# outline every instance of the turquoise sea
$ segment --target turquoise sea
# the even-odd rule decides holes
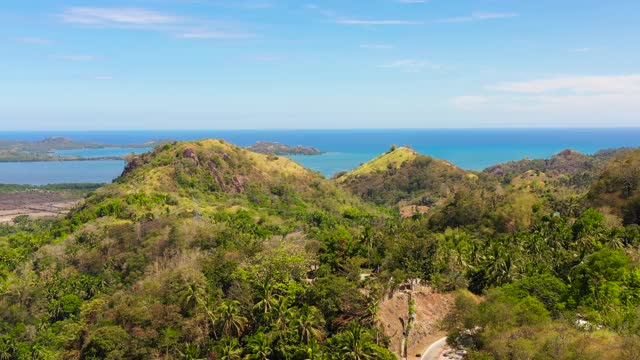
[[[63,136],[79,141],[107,143],[114,148],[100,149],[87,149],[56,152],[65,155],[76,155],[89,157],[120,156],[149,149],[127,149],[126,144],[136,144],[159,139],[193,140],[205,138],[221,138],[241,146],[247,146],[259,141],[274,141],[290,145],[313,146],[327,153],[316,156],[291,156],[294,160],[329,177],[340,171],[350,170],[384,152],[393,144],[411,146],[418,152],[447,160],[465,169],[480,170],[497,163],[525,158],[545,158],[568,148],[587,153],[592,153],[601,149],[619,147],[640,147],[640,128],[618,128],[614,129],[430,129],[374,130],[257,130],[147,131],[100,131],[84,132],[62,131],[30,132],[0,132],[0,139],[37,140],[51,136]],[[110,182],[122,172],[124,161],[79,161],[71,162],[0,163],[0,183],[39,184],[66,182]]]

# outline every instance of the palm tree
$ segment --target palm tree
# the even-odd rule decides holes
[[[343,333],[339,342],[339,348],[343,359],[358,360],[364,360],[373,358],[369,350],[369,335],[362,325],[354,321]]]
[[[220,329],[223,335],[228,336],[235,336],[239,337],[242,333],[247,323],[247,318],[240,314],[239,302],[234,300],[225,300],[221,305],[217,307],[214,313],[210,313],[210,317],[212,320],[214,326]]]
[[[260,300],[254,305],[254,309],[259,310],[262,314],[267,315],[271,313],[274,307],[277,302],[277,297],[275,293],[273,284],[270,282],[265,282],[259,289],[260,293],[259,296]]]
[[[323,355],[321,351],[321,348],[317,341],[313,340],[312,341],[304,346],[298,353],[298,355],[300,355],[304,356],[304,359],[309,360],[317,360],[324,359]]]
[[[183,359],[188,360],[202,360],[206,359],[200,356],[201,350],[200,352],[200,347],[196,344],[188,343],[184,344],[184,345],[182,350],[178,350],[178,352]]]
[[[290,306],[289,302],[287,298],[282,296],[278,298],[276,305],[273,310],[273,319],[272,324],[276,330],[281,332],[285,332],[289,329],[289,325],[294,317],[294,311]]]
[[[202,284],[195,282],[191,282],[186,284],[180,289],[179,296],[180,305],[184,311],[189,311],[195,309],[198,305],[202,304],[204,296],[206,292]]]
[[[263,332],[259,332],[251,338],[247,344],[246,349],[248,351],[248,355],[245,358],[248,360],[268,360],[270,355],[272,352],[271,343],[267,337]]]
[[[214,350],[217,356],[216,359],[223,360],[237,360],[241,359],[241,353],[242,351],[238,343],[238,339],[225,337],[215,346]]]
[[[297,317],[293,320],[293,324],[299,336],[299,341],[308,344],[313,340],[321,339],[323,335],[322,326],[324,322],[318,309],[312,306],[306,304],[301,308]]]
[[[0,338],[0,360],[9,360],[13,358],[13,354],[15,350],[13,343],[10,339],[5,337],[4,339]]]

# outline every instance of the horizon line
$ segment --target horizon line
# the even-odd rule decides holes
[[[405,130],[409,131],[416,130],[476,130],[480,131],[487,130],[612,130],[635,129],[640,130],[640,126],[595,126],[581,127],[559,126],[557,127],[408,127],[386,128],[303,128],[240,128],[236,129],[230,128],[217,129],[213,128],[187,128],[181,129],[177,128],[171,129],[154,128],[144,129],[48,129],[26,129],[0,130],[0,133],[25,132],[120,132],[173,131],[382,131],[397,130],[395,131]]]

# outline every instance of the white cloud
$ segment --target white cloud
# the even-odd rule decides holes
[[[352,17],[343,16],[332,11],[323,9],[319,6],[315,4],[306,4],[303,6],[307,9],[314,10],[318,12],[324,16],[330,19],[330,21],[338,24],[349,25],[368,25],[372,26],[377,25],[414,25],[423,24],[423,22],[409,20],[399,19],[364,19]]]
[[[49,39],[37,37],[18,37],[20,38],[16,38],[16,41],[24,43],[35,44],[50,44],[51,42]]]
[[[488,89],[506,92],[519,93],[542,93],[558,91],[567,91],[577,93],[619,93],[640,92],[640,75],[632,74],[634,75],[596,76],[573,76],[515,82],[509,82],[501,83],[488,87]]]
[[[517,17],[520,15],[517,13],[506,13],[484,12],[475,12],[468,16],[448,18],[436,20],[436,22],[443,23],[453,23],[468,22],[488,20],[497,19],[501,19]]]
[[[51,55],[52,58],[71,61],[82,61],[80,62],[92,61],[97,60],[97,57],[92,55],[70,54],[58,54],[56,55]]]
[[[417,25],[422,23],[420,22],[405,20],[381,20],[383,19],[375,20],[366,20],[350,18],[338,18],[333,21],[339,24],[352,25]]]
[[[571,121],[575,122],[586,121],[601,123],[606,121],[628,123],[632,121],[638,122],[637,115],[640,111],[640,75],[612,75],[610,76],[570,76],[546,79],[537,79],[528,81],[503,83],[487,87],[488,90],[498,91],[502,93],[488,95],[484,94],[476,95],[461,96],[451,99],[451,103],[455,108],[465,111],[484,112],[497,116],[501,113],[511,113],[526,117],[537,116],[541,121],[547,119],[555,119],[559,121]]]
[[[184,33],[177,35],[178,38],[185,39],[196,39],[211,40],[238,39],[246,39],[255,37],[257,35],[250,33],[239,33],[219,31],[197,31],[195,32],[190,32]]]
[[[183,21],[182,18],[150,10],[139,8],[112,8],[90,7],[68,7],[60,16],[63,22],[84,25],[121,27],[145,27],[172,24]]]
[[[441,69],[443,65],[436,64],[426,61],[411,59],[401,59],[403,60],[398,60],[385,64],[384,64],[379,67],[386,68],[393,68],[400,69],[407,72],[418,72],[425,68],[432,69]]]

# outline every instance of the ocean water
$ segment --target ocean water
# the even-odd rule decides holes
[[[75,161],[53,162],[24,162],[0,163],[0,183],[40,185],[59,183],[97,183],[110,182],[122,173],[125,163],[124,161],[108,160],[110,161]]]
[[[119,156],[146,149],[125,148],[127,144],[135,144],[160,139],[193,140],[208,138],[220,138],[241,146],[247,146],[259,141],[274,141],[290,145],[313,146],[327,153],[316,156],[291,156],[294,160],[309,168],[320,172],[329,177],[338,172],[350,170],[388,150],[392,144],[410,146],[418,152],[447,160],[465,169],[480,170],[497,163],[525,158],[545,158],[568,148],[587,153],[607,148],[640,146],[640,128],[618,128],[614,129],[430,129],[376,130],[250,130],[154,131],[26,132],[0,132],[0,139],[37,140],[51,136],[64,136],[80,141],[105,143],[122,149],[88,149],[60,152],[60,154],[92,157],[107,156]],[[0,183],[39,184],[61,182],[86,182],[90,178],[100,182],[109,182],[121,173],[124,163],[120,161],[83,161],[78,162],[28,163],[0,163]]]
[[[150,151],[153,148],[140,148],[118,147],[108,147],[110,148],[90,149],[89,148],[85,149],[63,150],[54,151],[55,154],[59,156],[76,156],[88,158],[113,157],[123,157],[127,155],[133,154],[137,154]]]

